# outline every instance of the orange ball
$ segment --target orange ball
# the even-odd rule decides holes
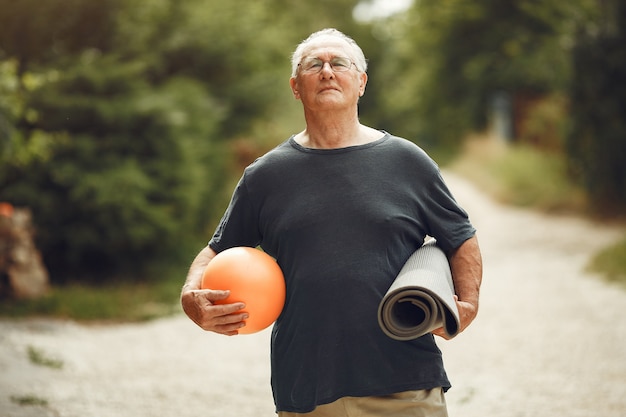
[[[263,330],[273,323],[279,316],[283,308],[286,295],[284,276],[277,262],[270,256],[263,251],[248,247],[234,247],[221,252],[212,259],[204,270],[201,285],[201,289],[224,290],[230,290],[230,295],[224,300],[216,302],[216,304],[229,304],[237,302],[242,302],[246,304],[244,311],[248,313],[249,317],[246,321],[246,326],[239,330],[239,334],[249,334]]]

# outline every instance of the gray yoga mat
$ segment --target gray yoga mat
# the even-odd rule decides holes
[[[459,332],[459,317],[457,308],[454,298],[454,286],[448,260],[444,252],[436,245],[436,241],[432,239],[411,255],[381,301],[378,312],[378,321],[383,331],[391,338],[402,341],[416,339],[442,326],[449,337],[453,337]]]

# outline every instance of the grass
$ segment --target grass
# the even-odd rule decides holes
[[[51,358],[46,355],[40,350],[32,346],[28,346],[28,356],[31,363],[41,366],[48,367],[54,369],[61,369],[64,365],[62,361],[55,359]]]
[[[11,401],[21,406],[39,406],[44,407],[48,406],[48,401],[44,399],[37,397],[33,395],[28,395],[24,396],[10,396]]]
[[[529,146],[511,146],[492,138],[479,137],[469,139],[462,155],[451,165],[451,169],[479,184],[497,200],[506,204],[528,207],[548,212],[574,212],[583,213],[587,210],[586,193],[568,180],[566,173],[566,162],[564,157],[557,153],[541,152]]]
[[[39,299],[29,300],[20,300],[4,299],[0,304],[0,316],[15,318],[43,316],[84,321],[117,322],[143,321],[169,315],[179,311],[178,300],[182,279],[152,283],[118,283],[93,286],[77,283],[53,287],[49,294]]]
[[[584,192],[569,181],[566,172],[566,162],[563,156],[556,153],[541,152],[529,146],[511,146],[492,138],[484,137],[473,137],[468,140],[463,153],[448,168],[475,182],[495,199],[506,204],[526,207],[555,214],[564,213],[575,213],[581,215],[592,215]],[[601,251],[593,256],[588,269],[600,274],[608,281],[620,283],[626,287],[626,235],[623,240]]]
[[[607,280],[618,283],[626,287],[626,237],[615,244],[604,249],[595,255],[589,263],[588,268],[591,271],[602,274]]]

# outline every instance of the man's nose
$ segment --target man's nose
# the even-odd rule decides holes
[[[321,69],[320,74],[325,77],[334,77],[334,72],[330,62],[324,62]]]

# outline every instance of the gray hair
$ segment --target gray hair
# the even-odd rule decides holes
[[[327,36],[335,37],[344,41],[350,46],[352,54],[351,54],[350,58],[354,60],[354,63],[358,71],[365,72],[367,71],[367,61],[362,50],[356,42],[350,37],[338,30],[333,28],[327,28],[313,33],[299,44],[293,54],[291,62],[292,64],[292,77],[296,77],[298,66],[302,59],[307,47],[311,42],[320,37]]]

